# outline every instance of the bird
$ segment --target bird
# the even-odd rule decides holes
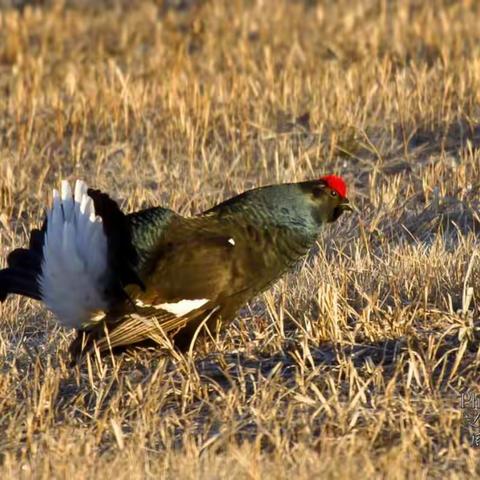
[[[69,348],[72,358],[78,359],[96,347],[101,353],[121,348],[128,348],[148,342],[161,345],[168,339],[181,351],[191,348],[200,330],[204,329],[213,334],[233,320],[242,306],[268,288],[302,259],[314,245],[322,228],[327,224],[334,222],[346,211],[352,211],[344,179],[336,175],[326,175],[313,180],[264,186],[248,190],[196,215],[185,217],[166,207],[156,206],[125,214],[107,193],[88,187],[84,181],[77,180],[73,189],[68,181],[62,180],[59,190],[53,189],[53,201],[45,216],[42,227],[31,231],[28,248],[16,248],[7,257],[7,267],[0,271],[0,301],[4,302],[11,293],[41,301],[53,313],[60,325],[78,331]]]

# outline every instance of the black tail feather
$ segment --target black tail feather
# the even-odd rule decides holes
[[[6,299],[8,294],[16,294],[21,295],[38,300],[41,300],[41,296],[39,286],[37,280],[37,274],[31,270],[19,268],[7,268],[0,271],[0,301],[2,302]]]
[[[30,234],[29,249],[36,252],[39,256],[43,255],[44,238],[47,226],[47,218],[46,216],[43,225],[41,229],[33,229]]]
[[[47,219],[45,218],[41,229],[33,229],[30,234],[29,249],[19,248],[12,251],[7,257],[7,262],[8,268],[0,270],[0,302],[3,302],[9,294],[18,294],[38,300],[42,300],[39,285],[37,280],[41,272],[42,267],[44,236],[45,236]]]
[[[34,250],[19,248],[10,253],[7,258],[7,263],[9,267],[14,269],[18,268],[27,270],[31,270],[37,274],[40,274],[41,272],[42,255],[40,255]]]
[[[122,212],[117,203],[106,194],[98,190],[92,189],[88,189],[88,194],[92,199],[94,203],[95,212],[102,218],[104,229],[108,244],[109,260],[110,265],[115,274],[118,284],[116,293],[123,297],[124,295],[123,287],[129,284],[137,284],[140,288],[145,289],[143,283],[136,272],[135,267],[138,263],[138,254],[132,243],[132,234],[130,225],[127,216]]]

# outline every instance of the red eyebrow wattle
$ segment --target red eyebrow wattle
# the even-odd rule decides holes
[[[347,187],[345,181],[340,176],[332,175],[328,175],[320,178],[327,184],[327,186],[331,189],[337,192],[338,195],[343,198],[346,197],[347,191]]]

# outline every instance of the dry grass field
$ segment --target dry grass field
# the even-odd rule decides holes
[[[0,258],[27,241],[28,230],[41,222],[46,204],[61,178],[80,178],[111,193],[127,211],[159,203],[185,214],[195,213],[249,187],[311,178],[334,172],[345,176],[357,211],[324,230],[317,247],[299,268],[247,307],[229,328],[185,357],[173,351],[137,350],[114,357],[93,358],[71,369],[67,349],[73,333],[59,328],[38,303],[12,297],[0,307],[0,478],[177,478],[181,479],[454,478],[480,476],[480,448],[475,448],[474,410],[461,406],[461,393],[479,392],[480,348],[480,5],[474,1],[305,0],[165,1],[78,0],[28,2],[0,0]]]

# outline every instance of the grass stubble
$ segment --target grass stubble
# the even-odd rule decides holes
[[[0,478],[316,478],[321,477],[459,478],[479,475],[479,449],[472,448],[459,400],[461,392],[478,391],[479,341],[480,37],[477,2],[373,1],[369,0],[309,2],[286,1],[180,2],[50,2],[14,10],[5,1],[0,16],[0,257],[26,242],[28,231],[40,223],[48,193],[63,178],[80,178],[111,193],[126,210],[164,203],[184,214],[195,213],[235,193],[264,184],[314,178],[329,171],[344,175],[358,211],[327,228],[302,266],[248,306],[230,328],[184,358],[167,350],[141,351],[101,360],[93,354],[86,363],[70,369],[66,350],[72,333],[59,328],[37,303],[13,298],[0,306]]]

